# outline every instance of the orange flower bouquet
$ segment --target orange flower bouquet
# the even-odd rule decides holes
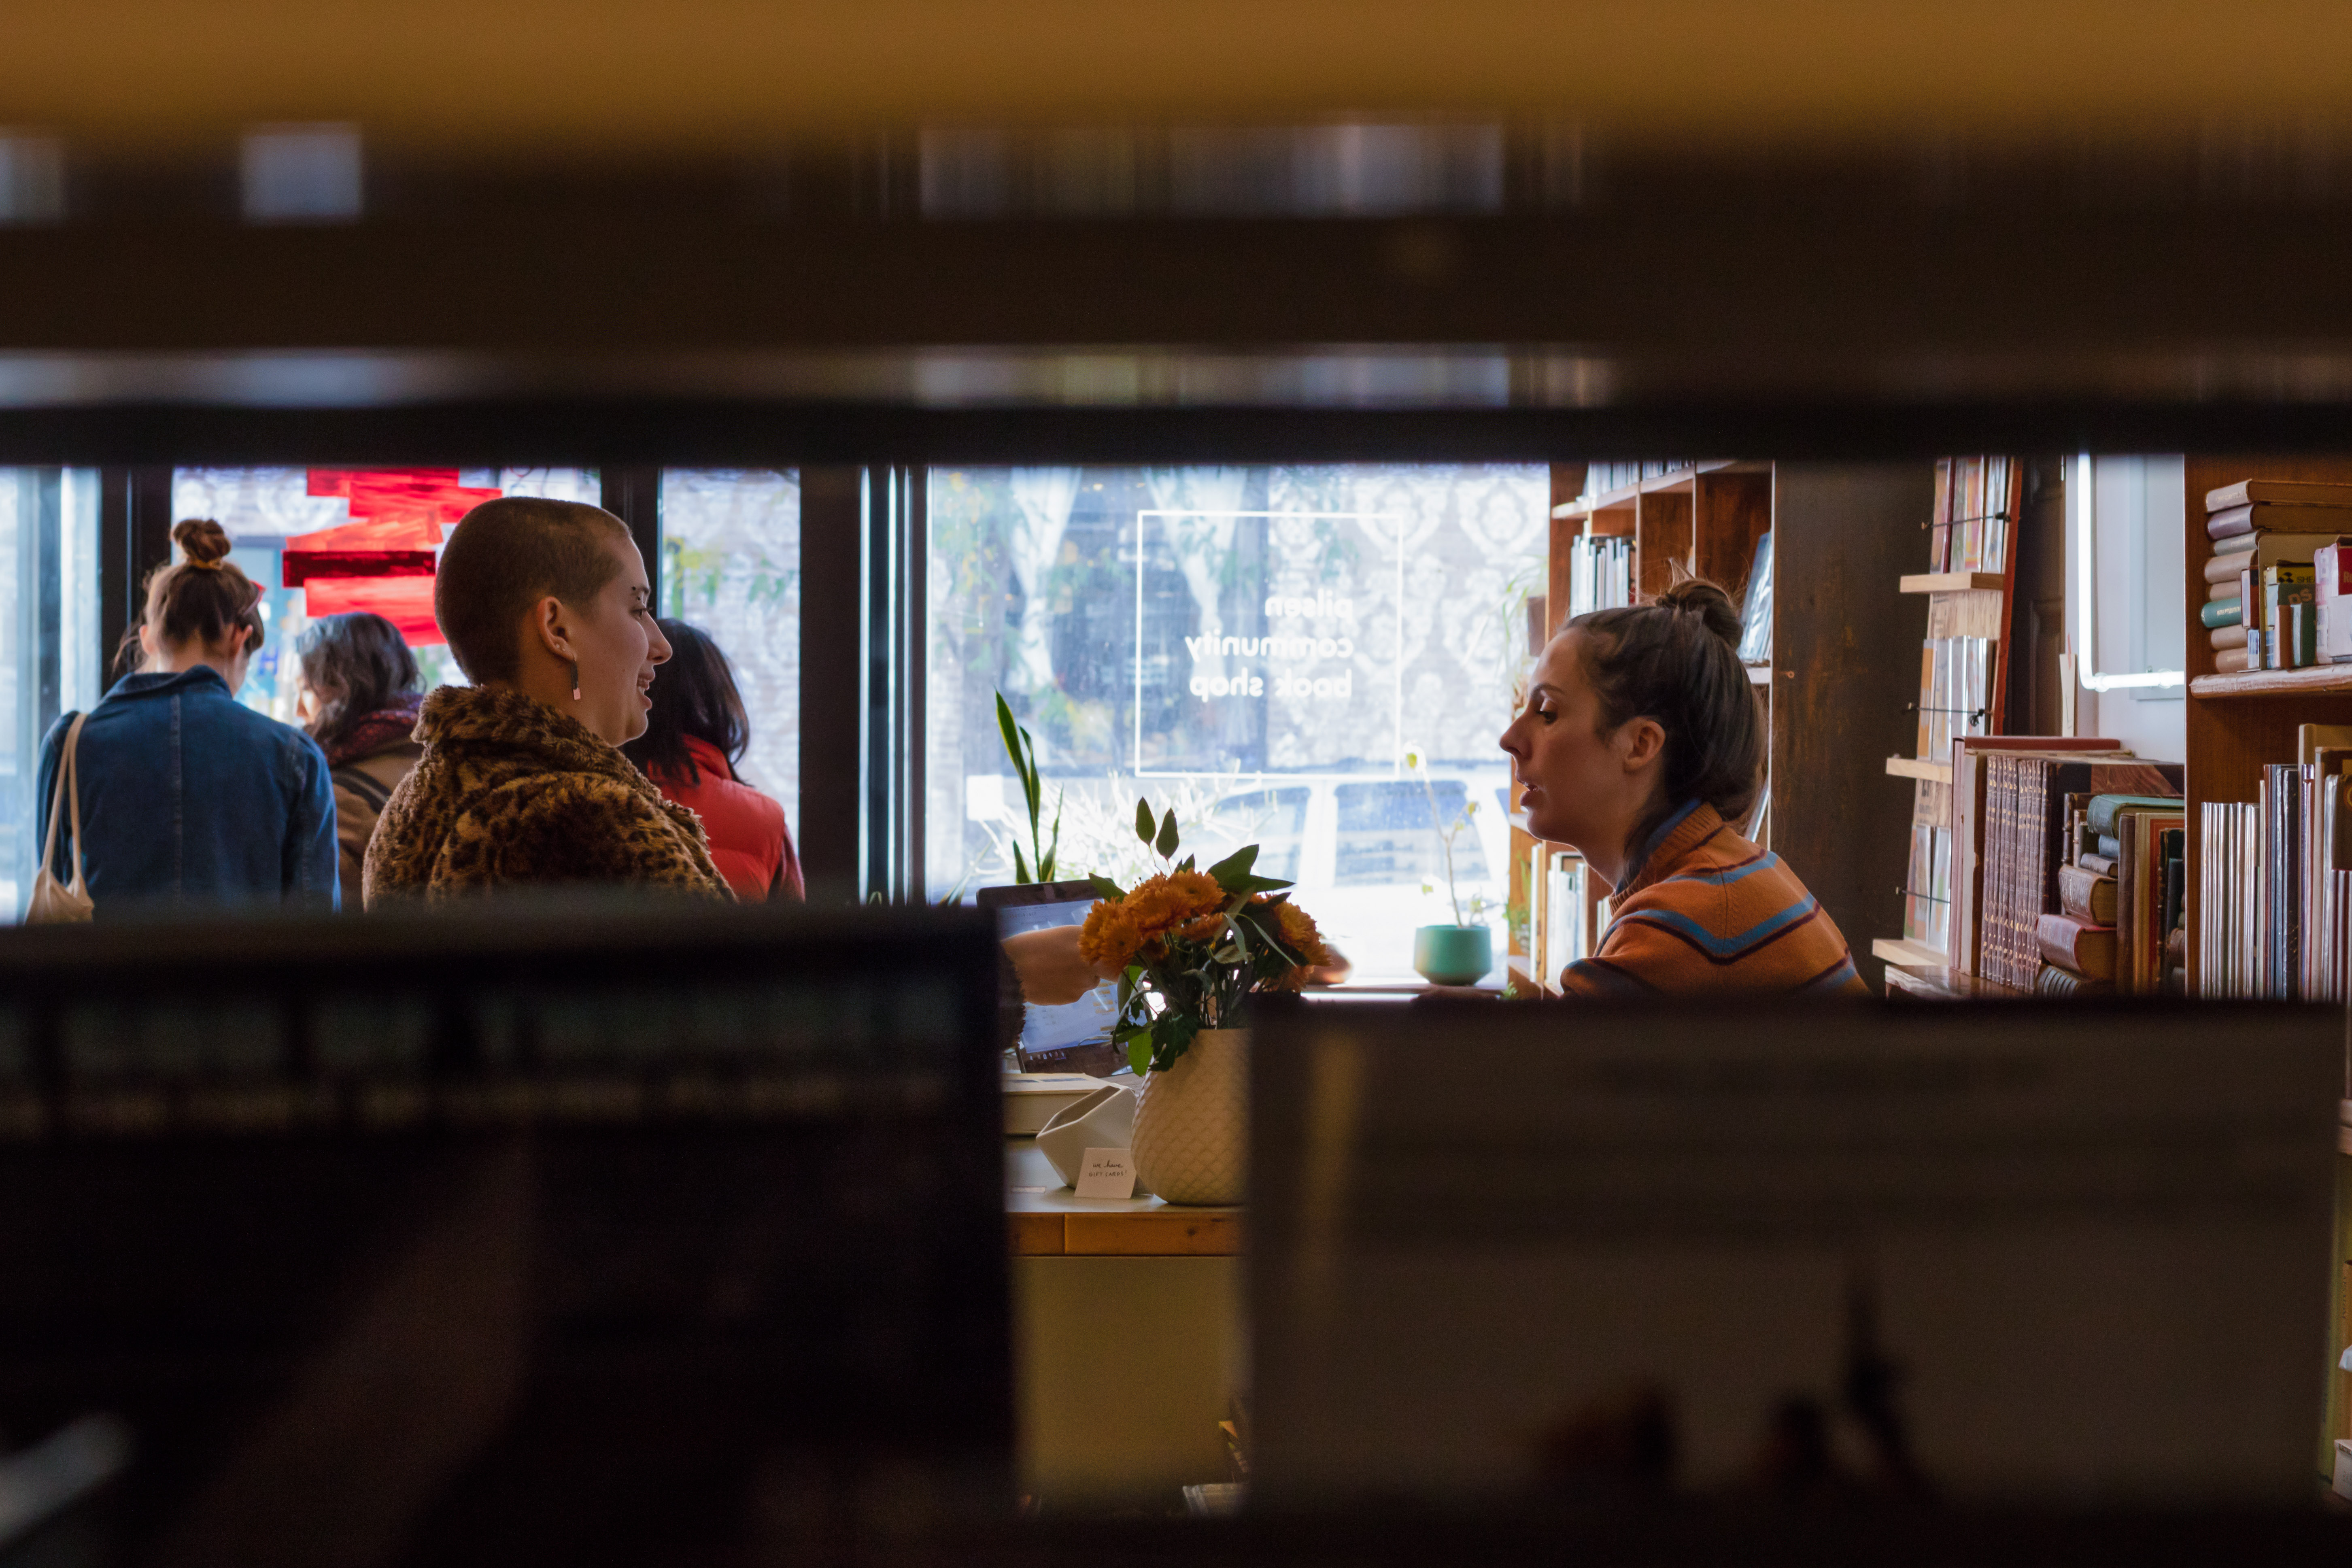
[[[1194,870],[1192,856],[1125,891],[1104,877],[1092,879],[1101,896],[1084,921],[1079,953],[1099,972],[1119,973],[1118,1020],[1112,1032],[1139,1078],[1171,1068],[1202,1029],[1234,1027],[1245,1022],[1249,996],[1260,991],[1300,988],[1311,969],[1329,962],[1329,954],[1311,917],[1288,900],[1289,883],[1254,874],[1258,847],[1251,844],[1203,870]],[[1137,835],[1164,861],[1171,859],[1181,841],[1172,810],[1156,827],[1147,802],[1138,801]]]

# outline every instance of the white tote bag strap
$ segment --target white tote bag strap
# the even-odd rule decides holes
[[[79,737],[88,713],[77,713],[64,742],[51,804],[50,818],[40,866],[45,872],[53,865],[60,818],[70,812],[71,819],[72,879],[69,887],[77,895],[84,892],[81,822],[79,817],[77,760]]]

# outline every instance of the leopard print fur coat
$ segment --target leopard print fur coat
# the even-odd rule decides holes
[[[733,897],[710,859],[700,818],[689,809],[669,803],[624,754],[576,721],[519,691],[501,688],[441,688],[426,698],[414,734],[425,753],[388,799],[365,852],[363,901],[371,910],[398,901],[479,896],[524,886],[632,883],[721,901]]]

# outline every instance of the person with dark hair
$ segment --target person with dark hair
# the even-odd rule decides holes
[[[137,663],[86,716],[63,715],[46,739],[38,769],[37,837],[47,843],[58,773],[68,743],[74,748],[73,781],[81,843],[59,834],[52,874],[69,878],[77,847],[99,919],[141,908],[281,903],[332,910],[339,901],[335,805],[326,758],[312,739],[236,702],[251,658],[265,641],[260,590],[229,560],[230,538],[215,521],[187,519],[172,531],[183,558],[157,569],[147,579],[142,618],[124,638],[117,664]]]
[[[681,620],[664,618],[656,623],[671,651],[643,734],[622,748],[671,802],[698,814],[709,842],[711,858],[740,900],[804,898],[803,878],[782,805],[738,778],[735,769],[751,741],[748,716],[728,658],[705,632]]]
[[[451,532],[436,570],[435,616],[471,688],[440,688],[425,699],[415,732],[424,754],[388,799],[364,858],[365,906],[488,895],[530,887],[625,884],[723,900],[732,899],[693,812],[669,803],[617,748],[645,732],[656,672],[672,655],[649,607],[650,585],[640,553],[621,520],[597,507],[543,499],[503,498],[475,507]]]
[[[308,730],[324,752],[332,772],[341,850],[341,879],[358,906],[366,847],[390,795],[424,752],[414,734],[423,700],[421,673],[397,626],[385,617],[364,611],[325,616],[305,627],[296,643],[310,708]]]
[[[1573,847],[1612,888],[1612,921],[1592,956],[1570,964],[1559,979],[1565,993],[1586,995],[1733,993],[1864,994],[1846,941],[1791,869],[1738,832],[1757,801],[1766,752],[1759,706],[1737,653],[1741,617],[1721,587],[1696,578],[1675,585],[1648,605],[1594,611],[1572,619],[1543,649],[1524,707],[1500,739],[1522,791],[1528,829],[1536,837]]]

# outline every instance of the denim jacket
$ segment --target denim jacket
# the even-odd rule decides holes
[[[121,680],[88,715],[77,755],[85,874],[99,919],[140,906],[290,905],[331,911],[339,906],[338,846],[331,777],[323,752],[309,736],[239,705],[220,672],[202,665],[173,674],[136,673]],[[37,842],[45,842],[68,714],[55,725],[45,741],[39,765]],[[71,875],[70,814],[60,827],[54,873],[65,879]]]

